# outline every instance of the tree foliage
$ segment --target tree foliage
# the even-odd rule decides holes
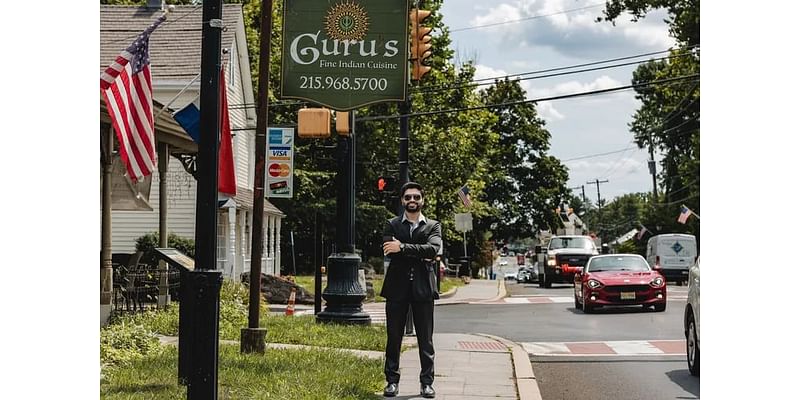
[[[649,148],[662,154],[658,176],[660,192],[658,197],[650,197],[650,201],[642,216],[643,221],[652,234],[678,232],[695,234],[699,241],[699,222],[692,217],[685,226],[676,222],[682,203],[699,214],[700,208],[700,78],[675,84],[650,86],[636,88],[636,97],[642,104],[633,117],[630,127],[639,148]],[[666,9],[669,17],[665,21],[669,26],[671,36],[676,39],[678,46],[670,52],[671,58],[647,63],[640,66],[634,71],[632,80],[634,84],[679,77],[685,77],[700,74],[700,0],[608,0],[606,4],[604,20],[613,22],[627,12],[637,21],[654,9]]]

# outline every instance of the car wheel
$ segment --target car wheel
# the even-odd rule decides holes
[[[655,304],[654,306],[654,310],[657,312],[661,312],[665,311],[666,307],[666,303],[661,303],[663,304]]]
[[[589,314],[593,313],[595,309],[593,305],[589,304],[589,303],[584,297],[583,305],[582,309],[585,314]]]
[[[697,340],[695,321],[693,315],[689,315],[689,319],[686,346],[688,367],[690,372],[693,376],[700,376],[700,351]]]

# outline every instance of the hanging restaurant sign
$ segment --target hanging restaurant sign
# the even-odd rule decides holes
[[[281,84],[281,98],[308,100],[341,112],[374,103],[405,100],[408,74],[408,0],[388,0],[378,1],[356,0],[286,0],[284,6]]]

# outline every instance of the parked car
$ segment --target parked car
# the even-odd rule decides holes
[[[508,265],[508,261],[506,259],[502,259],[499,261],[499,265],[502,266],[506,266]]]
[[[646,252],[646,258],[651,267],[659,266],[664,277],[670,282],[675,282],[679,285],[688,281],[689,270],[696,260],[697,254],[696,240],[695,236],[686,234],[661,234],[652,237],[648,240]]]
[[[665,311],[667,302],[667,291],[665,279],[659,271],[653,269],[642,256],[635,254],[610,254],[608,255],[598,255],[591,257],[584,268],[576,268],[574,284],[574,293],[575,307],[580,308],[586,313],[592,313],[597,307],[617,305],[641,305],[646,308],[652,306],[659,312]]]
[[[700,263],[698,258],[694,265],[690,268],[688,284],[689,290],[685,308],[684,323],[684,329],[686,340],[686,347],[688,367],[690,372],[693,376],[700,376]]]
[[[509,271],[504,274],[504,279],[507,280],[514,280],[517,278],[517,274],[516,273],[512,271]]]
[[[516,278],[517,283],[526,283],[531,282],[531,270],[528,268],[524,267],[520,267],[518,270]]]

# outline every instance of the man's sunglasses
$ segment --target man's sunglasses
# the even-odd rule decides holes
[[[417,201],[422,199],[422,196],[417,194],[413,194],[415,195],[404,195],[404,197],[403,197],[405,201],[410,201],[412,198]]]

